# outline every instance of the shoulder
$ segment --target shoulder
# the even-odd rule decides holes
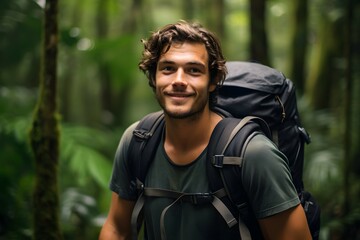
[[[265,178],[271,179],[273,175],[285,175],[287,178],[290,173],[288,165],[288,161],[285,155],[277,148],[275,144],[264,135],[259,133],[251,139],[246,147],[244,155],[243,170],[243,176],[248,176],[244,180],[253,180],[255,179],[258,180]]]
[[[273,142],[264,135],[259,133],[252,137],[246,147],[244,155],[245,160],[244,165],[262,165],[266,167],[271,167],[275,163],[280,163],[286,166],[288,165],[288,161],[286,157],[277,147]]]

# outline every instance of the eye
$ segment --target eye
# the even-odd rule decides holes
[[[200,72],[200,70],[196,68],[190,68],[190,70],[189,71],[194,73],[199,72]]]
[[[188,69],[188,72],[193,75],[200,75],[202,73],[201,69],[200,69],[196,67],[192,67]]]
[[[163,72],[166,73],[170,73],[176,70],[175,69],[173,66],[167,65],[165,66],[163,66],[159,69]]]

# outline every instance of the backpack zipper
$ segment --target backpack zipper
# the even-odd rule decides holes
[[[282,110],[281,117],[281,123],[282,121],[282,124],[285,119],[286,115],[284,106],[279,96],[277,95],[276,94],[275,98],[279,103]]]

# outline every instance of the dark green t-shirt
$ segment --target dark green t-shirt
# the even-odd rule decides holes
[[[245,152],[245,159],[242,167],[243,185],[256,218],[264,218],[291,208],[299,204],[299,200],[291,180],[291,176],[287,165],[285,156],[279,152],[272,142],[259,133],[249,143]],[[222,217],[211,204],[198,206],[185,202],[178,201],[166,210],[164,222],[167,239],[239,239],[239,234],[236,228],[229,229]],[[206,148],[196,160],[189,164],[180,166],[173,163],[167,156],[161,140],[155,158],[146,176],[145,186],[150,187],[168,189],[187,193],[210,192],[206,171]],[[130,179],[126,160],[127,156],[127,149],[136,123],[127,129],[121,140],[116,154],[110,186],[111,190],[119,194],[123,199],[134,200],[138,197]],[[147,235],[148,239],[160,240],[160,216],[164,209],[173,203],[175,199],[157,198],[147,198],[144,207]]]

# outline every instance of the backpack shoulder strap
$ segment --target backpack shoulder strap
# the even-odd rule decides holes
[[[227,182],[223,182],[223,178],[220,179],[216,177],[219,173],[223,174],[225,169],[231,168],[235,165],[241,167],[244,153],[244,147],[250,139],[250,136],[257,132],[263,132],[266,136],[271,137],[271,132],[266,122],[261,118],[252,116],[248,116],[242,119],[234,118],[225,118],[221,121],[218,124],[214,130],[210,139],[207,152],[207,157],[209,164],[207,164],[207,169],[210,186],[213,191],[223,187],[227,188]],[[226,189],[232,201],[237,202],[232,197],[233,195]],[[230,170],[232,177],[236,171]],[[239,185],[234,188],[238,189]],[[235,176],[237,178],[240,176]],[[228,182],[232,183],[233,181]]]
[[[238,219],[240,235],[242,239],[251,239],[251,235],[248,226],[247,227],[241,218],[245,218],[243,212],[247,212],[247,203],[241,181],[241,170],[244,154],[244,150],[251,138],[259,132],[263,132],[266,136],[270,137],[271,133],[269,128],[265,121],[260,118],[251,116],[248,116],[242,119],[232,118],[225,118],[217,125],[212,134],[208,147],[207,156],[208,162],[207,167],[207,171],[210,187],[212,191],[218,191],[221,189],[225,189],[228,197],[222,199],[228,209],[232,212],[233,216],[240,216]]]
[[[133,136],[130,143],[129,148],[129,154],[127,159],[130,171],[138,190],[138,195],[139,195],[133,210],[131,219],[132,231],[133,239],[137,239],[137,233],[141,226],[142,220],[141,214],[144,203],[143,192],[143,186],[148,169],[152,161],[158,145],[161,139],[162,131],[164,124],[164,115],[162,111],[147,114],[138,124],[133,132]]]
[[[133,136],[130,143],[129,148],[129,162],[130,170],[134,179],[139,180],[143,183],[145,179],[147,171],[150,165],[152,160],[155,153],[154,149],[156,149],[160,141],[163,127],[164,125],[164,115],[162,111],[147,114],[138,124],[133,132]]]

